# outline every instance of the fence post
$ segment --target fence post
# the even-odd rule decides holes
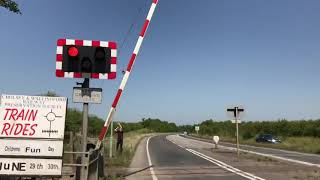
[[[71,151],[74,152],[74,140],[73,133],[71,130],[69,133],[69,144],[71,148]],[[72,152],[70,155],[70,160],[69,158],[71,164],[72,163],[74,162],[74,155]]]

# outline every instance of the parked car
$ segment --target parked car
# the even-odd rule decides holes
[[[265,142],[268,143],[272,143],[276,144],[277,143],[281,143],[281,140],[275,136],[274,136],[270,134],[263,134],[259,135],[256,139],[256,142],[261,143]]]

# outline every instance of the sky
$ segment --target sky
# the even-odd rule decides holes
[[[320,85],[319,81],[320,53],[320,0],[241,0],[159,0],[157,7],[129,79],[117,108],[114,120],[120,121],[135,122],[145,118],[157,118],[179,124],[195,124],[207,119],[220,120],[228,120],[226,108],[235,105],[242,105],[246,110],[242,121],[275,120],[285,118],[291,120],[320,118]],[[72,88],[83,79],[55,78],[55,64],[56,40],[62,38],[114,41],[118,43],[118,72],[116,80],[91,80],[90,87],[103,88],[103,103],[89,106],[90,113],[105,119],[122,78],[121,70],[125,70],[152,1],[148,0],[105,0],[87,1],[83,0],[27,1],[17,0],[23,15],[17,15],[0,7],[0,94],[36,95],[51,91],[69,98],[68,107],[81,109],[83,105],[72,103]]]

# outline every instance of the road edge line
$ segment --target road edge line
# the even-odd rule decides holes
[[[149,136],[151,137],[148,137],[146,145],[146,147],[148,162],[149,166],[152,166],[151,157],[150,158],[149,147],[149,142],[150,138],[154,137],[153,136]],[[150,167],[150,172],[153,180],[158,180],[155,174],[153,167]]]
[[[239,151],[243,152],[257,155],[265,157],[273,158],[274,159],[278,159],[284,161],[291,162],[303,165],[314,167],[319,167],[320,169],[320,164],[317,164],[304,161],[292,159],[287,158],[270,154],[268,154],[257,152],[252,151],[243,149],[240,148]],[[236,151],[236,148],[232,147],[230,147],[223,145],[219,145],[220,148],[228,149],[229,150]],[[197,139],[188,138],[181,136],[180,137],[193,140],[198,141],[212,145],[214,143],[206,142],[208,141],[204,141]],[[278,149],[273,149],[276,150]]]
[[[224,169],[231,172],[241,176],[247,178],[251,180],[266,180],[262,178],[254,175],[250,173],[243,171],[225,163],[208,156],[205,155],[199,152],[192,149],[185,149],[195,155],[204,159],[217,165],[223,169]]]
[[[262,178],[254,175],[254,174],[249,173],[236,168],[221,161],[215,159],[211,157],[205,155],[195,150],[189,148],[185,148],[181,146],[169,139],[168,140],[168,136],[166,136],[166,139],[172,143],[189,152],[195,155],[204,159],[217,165],[223,169],[227,169],[226,170],[241,176],[247,178],[251,180],[266,180]]]
[[[313,157],[320,157],[320,155],[316,154],[300,152],[292,150],[279,149],[270,147],[265,147],[257,146],[246,144],[241,144],[240,147],[241,150],[241,146],[253,148],[263,149],[268,150],[272,150],[281,151],[281,152],[297,154],[302,155]],[[214,143],[209,142],[207,142],[211,140],[209,139],[205,139],[197,137],[191,136],[185,136],[185,137],[180,135],[178,136],[190,139],[197,140],[204,142],[206,142],[212,144]],[[222,143],[230,145],[236,145],[236,144],[228,142],[220,142]],[[221,145],[224,146],[226,145]]]

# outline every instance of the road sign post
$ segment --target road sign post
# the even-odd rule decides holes
[[[198,131],[199,133],[200,127],[199,126],[195,126],[195,130],[198,136]]]
[[[238,124],[242,122],[238,120],[240,119],[240,113],[244,112],[244,108],[243,108],[239,106],[234,106],[236,107],[228,108],[227,111],[229,113],[231,113],[231,115],[234,119],[234,123],[236,124],[236,137],[237,149],[237,153],[238,159],[240,155],[239,148],[239,126]]]
[[[213,141],[215,145],[215,149],[217,149],[218,148],[219,136],[213,136]]]
[[[88,103],[83,103],[83,117],[82,134],[82,152],[87,152],[87,137],[88,119]],[[88,167],[86,166],[82,166],[81,175],[81,179],[83,180],[87,180],[88,174]],[[84,163],[86,160],[86,156],[88,155],[83,153],[81,162]]]
[[[73,92],[73,103],[83,103],[83,116],[82,131],[81,164],[81,172],[80,176],[81,180],[87,180],[88,176],[89,164],[86,162],[89,160],[87,149],[88,115],[89,111],[89,103],[101,103],[102,99],[102,88],[89,88],[89,78],[98,79],[116,79],[117,49],[117,44],[114,42],[90,40],[68,39],[57,39],[56,60],[56,77],[65,78],[84,78],[84,83],[77,83],[77,85],[81,84],[81,87],[74,87]]]
[[[83,116],[82,133],[82,152],[83,152],[82,156],[81,161],[83,165],[86,160],[87,156],[87,154],[83,153],[88,151],[87,150],[87,136],[88,122],[88,118],[89,104],[86,102],[84,102],[83,105]],[[88,167],[84,165],[81,169],[81,180],[87,180],[88,176]],[[82,84],[82,88],[89,88],[89,83],[90,83],[88,78],[85,78],[83,83]]]
[[[109,157],[112,158],[113,154],[113,122],[111,122],[110,138],[109,151]]]
[[[236,124],[235,122],[236,126],[236,135],[237,149],[237,155],[239,158],[240,153],[239,152],[239,129],[238,120],[236,116],[235,118]]]

